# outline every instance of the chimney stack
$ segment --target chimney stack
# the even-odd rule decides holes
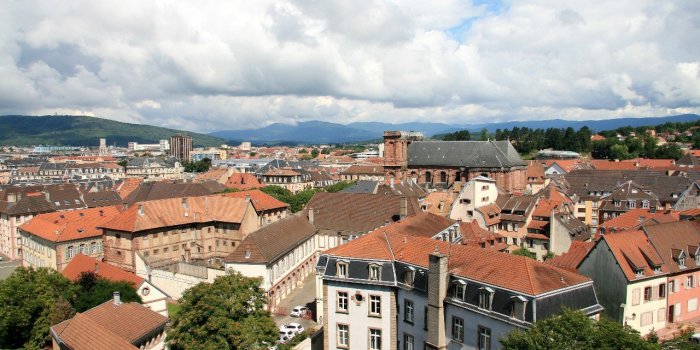
[[[120,292],[119,291],[115,291],[114,293],[113,291],[113,301],[114,305],[121,305],[120,294]]]
[[[128,205],[126,201],[123,201],[122,204],[122,208],[123,210],[127,210],[128,209]]]
[[[188,203],[188,199],[185,197],[186,198],[182,198],[182,206],[184,210],[184,216],[187,217],[188,217],[189,213],[188,214],[189,207]]]
[[[309,208],[308,213],[308,219],[310,224],[313,225],[314,225],[314,210],[313,208]]]
[[[144,214],[144,210],[143,205],[142,203],[138,203],[138,214],[141,216],[145,215]]]
[[[399,213],[400,219],[404,219],[407,215],[407,213],[408,201],[406,196],[401,196],[400,199],[400,211]]]
[[[442,350],[447,348],[446,343],[444,299],[446,298],[448,286],[448,256],[437,251],[429,254],[428,289],[428,312],[427,321],[430,327],[428,327],[427,342],[430,348]]]
[[[44,191],[43,193],[46,201],[49,202],[50,202],[50,195],[48,191]]]

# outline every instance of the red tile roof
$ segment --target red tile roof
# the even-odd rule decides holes
[[[227,177],[229,170],[224,168],[212,168],[205,172],[196,175],[194,179],[195,182],[215,181],[217,182],[221,181]]]
[[[143,181],[143,178],[124,178],[121,182],[117,184],[114,188],[122,199],[126,199],[134,190],[136,190]]]
[[[491,226],[497,224],[501,221],[500,216],[500,212],[501,210],[499,206],[495,204],[492,204],[484,206],[475,209],[483,215],[485,222],[486,226]],[[488,214],[493,214],[493,217],[492,217]]]
[[[505,247],[497,241],[503,237],[497,233],[489,231],[481,227],[476,220],[469,223],[461,222],[459,225],[462,236],[462,244],[481,247],[482,242],[488,248],[495,248],[501,250],[505,248]]]
[[[652,214],[649,209],[635,208],[624,213],[619,216],[604,222],[601,226],[601,228],[605,228],[607,233],[608,232],[613,229],[620,231],[638,228],[642,223],[646,223],[650,220],[660,223],[679,221],[680,217],[679,213],[675,211],[658,211]]]
[[[675,254],[672,254],[673,251],[683,251],[686,256],[685,265],[687,269],[700,267],[700,264],[696,264],[694,257],[700,243],[700,224],[696,221],[681,221],[661,224],[643,228],[654,246],[661,256],[665,264],[672,273],[684,270],[680,268]]]
[[[104,327],[96,323],[90,318],[84,314],[78,313],[72,318],[56,325],[50,328],[57,338],[71,349],[78,350],[101,350],[105,349],[116,350],[137,350],[138,348],[131,344],[126,340],[111,332]]]
[[[449,214],[451,206],[453,202],[453,198],[451,192],[436,191],[430,193],[426,196],[424,200],[424,204],[427,205],[427,211],[434,214],[445,216]]]
[[[83,272],[95,272],[97,276],[104,278],[111,281],[126,281],[131,283],[136,287],[140,286],[144,281],[144,279],[130,272],[126,271],[102,261],[79,253],[75,256],[63,270],[61,273],[67,278],[73,281],[77,281]]]
[[[268,210],[281,209],[289,207],[289,204],[283,202],[278,200],[271,196],[259,190],[255,189],[246,191],[234,192],[223,194],[223,196],[233,198],[240,198],[244,199],[248,196],[250,196],[251,201],[256,211],[260,212]]]
[[[103,224],[103,228],[121,231],[134,232],[164,227],[216,221],[234,223],[240,223],[243,218],[247,204],[244,199],[215,195],[217,196],[188,197],[157,200],[141,202],[137,202],[111,220]]]
[[[545,160],[544,163],[547,168],[551,167],[554,163],[555,163],[565,171],[568,173],[574,170],[581,164],[581,160],[576,159],[568,160],[564,160],[560,159],[558,160]]]
[[[111,207],[105,207],[56,212],[37,215],[29,221],[20,226],[22,230],[52,242],[62,242],[101,236],[102,232],[98,227],[115,218],[121,213],[121,206],[113,206]]]
[[[229,178],[225,184],[225,187],[232,189],[246,190],[251,189],[264,187],[265,186],[254,174],[250,173],[233,173]]]
[[[537,295],[562,288],[589,282],[587,277],[562,269],[542,263],[530,258],[464,245],[457,245],[420,236],[407,236],[399,230],[393,230],[390,225],[340,246],[329,250],[325,254],[340,257],[391,260],[395,260],[428,268],[429,255],[436,251],[449,255],[448,266],[450,273],[496,286],[513,290],[530,295]]]
[[[576,272],[578,267],[591,249],[595,245],[594,241],[587,242],[579,241],[572,241],[568,251],[563,254],[547,260],[546,259],[545,263]]]
[[[83,314],[112,333],[131,343],[136,342],[154,330],[166,325],[168,318],[140,304],[133,302],[116,305],[110,300],[83,313]]]
[[[618,162],[606,160],[590,160],[591,165],[597,170],[637,170],[637,166],[633,163],[629,162]]]
[[[649,265],[649,261],[659,265],[662,272],[669,272],[668,268],[663,262],[661,257],[652,245],[643,231],[636,230],[604,235],[601,241],[606,242],[626,277],[630,281],[634,281],[641,278],[657,276]],[[638,278],[634,270],[636,268],[642,271],[641,277]]]

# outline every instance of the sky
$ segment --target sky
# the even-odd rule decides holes
[[[33,1],[5,0],[0,15],[0,114],[75,114],[203,132],[261,127],[278,122],[292,124],[300,121],[317,120],[341,123],[376,121],[395,123],[419,121],[464,125],[497,121],[561,119],[581,120],[700,113],[700,1],[617,0],[613,1],[568,0],[546,1],[466,1],[432,0],[377,1],[369,0],[335,1],[284,0],[226,1],[107,1]]]

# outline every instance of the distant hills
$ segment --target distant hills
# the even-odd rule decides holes
[[[81,116],[32,116],[12,115],[0,116],[0,145],[28,146],[41,144],[46,145],[96,146],[100,137],[106,138],[109,145],[125,146],[131,141],[142,143],[156,143],[161,139],[167,139],[175,133],[186,133],[193,137],[194,146],[217,146],[225,143],[234,144],[243,141],[251,141],[256,144],[313,144],[362,142],[380,140],[385,130],[423,131],[427,137],[465,129],[475,133],[484,128],[491,132],[500,129],[517,127],[540,128],[563,128],[572,127],[576,129],[586,125],[596,132],[626,126],[652,126],[669,122],[688,122],[700,119],[697,113],[664,117],[634,118],[623,118],[603,120],[572,121],[557,119],[552,120],[520,121],[497,123],[463,124],[423,123],[418,122],[395,124],[376,122],[362,122],[342,124],[319,121],[302,122],[292,125],[276,123],[262,128],[245,130],[226,130],[213,132],[207,135],[147,125],[125,123],[93,117]]]
[[[93,117],[83,116],[35,116],[7,115],[0,117],[0,145],[28,146],[33,145],[61,145],[84,146],[99,146],[99,138],[106,138],[108,144],[126,147],[128,142],[149,143],[157,143],[161,139],[168,139],[175,133],[186,133],[192,136],[194,146],[218,146],[226,142],[226,140],[213,136],[147,125],[125,123]]]
[[[409,123],[393,124],[378,122],[359,122],[347,124],[341,124],[318,121],[301,122],[294,125],[276,123],[262,128],[243,130],[226,130],[210,133],[210,135],[237,142],[242,141],[251,141],[257,144],[312,144],[361,142],[381,139],[385,130],[423,131],[427,137],[465,129],[476,133],[485,127],[490,133],[498,129],[510,129],[514,127],[543,128],[564,128],[571,127],[577,130],[583,126],[587,126],[596,132],[627,126],[653,126],[670,122],[688,122],[700,119],[700,115],[694,114],[681,115],[662,117],[634,118],[623,118],[600,120],[573,121],[560,119],[529,121],[519,121],[462,125],[454,125],[439,123],[421,123],[417,122]]]

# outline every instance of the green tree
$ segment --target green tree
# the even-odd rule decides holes
[[[673,144],[667,143],[657,148],[654,155],[658,159],[673,159],[678,160],[683,156],[683,152],[677,144]]]
[[[122,281],[115,282],[99,277],[94,272],[83,272],[76,284],[78,288],[73,305],[78,312],[83,312],[107,301],[113,297],[113,292],[120,291],[120,297],[123,302],[134,302],[143,303],[135,288],[130,282]]]
[[[536,259],[536,254],[531,252],[526,248],[524,247],[522,247],[512,252],[512,254],[516,255],[523,256],[534,259]]]
[[[261,279],[242,276],[239,272],[231,271],[227,275],[216,278],[213,283],[200,283],[184,292],[180,301],[181,309],[173,318],[166,339],[168,347],[173,350],[248,349],[265,349],[277,340],[278,330],[269,312],[265,310],[266,298],[260,287]]]
[[[588,317],[582,311],[565,309],[561,314],[535,322],[534,326],[526,331],[516,330],[500,340],[503,349],[510,350],[566,350],[589,349],[638,349],[643,350],[660,349],[659,345],[645,341],[637,331],[628,326],[603,318],[596,322]]]
[[[45,268],[36,269],[19,267],[7,279],[0,281],[0,348],[17,348],[36,349],[43,348],[50,340],[49,327],[68,318],[73,314],[73,309],[64,301],[71,300],[74,289],[70,281],[54,270]]]
[[[343,190],[356,184],[356,182],[355,181],[351,182],[341,181],[330,186],[326,186],[324,189],[325,192],[329,192],[333,193],[334,192],[338,192]]]
[[[483,141],[487,141],[488,137],[488,130],[486,128],[482,128],[480,131],[480,140]]]
[[[326,147],[328,148],[324,148],[321,152],[321,154],[327,155],[330,154],[331,151],[330,148]]]
[[[292,195],[292,193],[287,189],[283,187],[274,185],[270,185],[262,188],[261,187],[261,191],[280,200],[282,200],[280,198],[284,197],[288,197]]]
[[[128,163],[129,162],[125,159],[122,160],[116,163],[119,165],[126,171],[126,167]]]
[[[632,158],[632,157],[629,152],[628,147],[627,145],[619,144],[615,144],[610,147],[610,157],[613,159],[618,159],[623,160]]]
[[[462,130],[446,134],[443,138],[443,140],[448,141],[467,141],[471,140],[471,136],[469,131],[467,130]]]
[[[315,148],[311,151],[311,157],[313,158],[317,158],[319,154],[319,150]]]

